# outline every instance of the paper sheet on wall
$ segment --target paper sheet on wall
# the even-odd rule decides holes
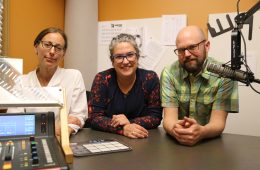
[[[145,44],[145,28],[143,27],[132,27],[126,26],[126,24],[125,23],[117,22],[112,22],[114,23],[108,22],[101,22],[103,23],[99,23],[99,44],[102,45],[109,45],[113,37],[114,37],[121,33],[127,33],[133,35],[136,39],[136,41],[140,50],[143,51],[143,44]]]
[[[162,18],[162,27],[161,34],[162,32],[161,40],[163,45],[175,45],[176,36],[180,30],[181,29],[187,25],[187,15],[163,15]]]
[[[99,23],[98,27],[99,27],[98,37],[99,37],[98,41],[100,42],[97,42],[101,45],[109,45],[109,44],[111,41],[111,39],[120,33],[121,33],[125,26],[125,24],[123,23],[117,23],[105,22],[101,22],[103,23]]]
[[[139,66],[146,69],[153,70],[155,67],[159,62],[163,56],[164,49],[160,42],[154,40],[150,40],[146,45],[144,49],[144,51],[145,55],[141,56],[139,60]]]

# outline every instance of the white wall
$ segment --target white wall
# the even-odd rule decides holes
[[[83,76],[85,84],[87,90],[90,90],[92,82],[94,77],[97,72],[97,42],[98,20],[98,0],[66,0],[65,7],[65,31],[68,37],[68,47],[66,55],[64,61],[64,68],[72,68],[80,70]]]

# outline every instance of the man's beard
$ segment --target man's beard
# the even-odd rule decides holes
[[[200,72],[202,68],[202,66],[204,62],[205,61],[199,60],[197,59],[199,58],[195,58],[187,60],[186,60],[182,66],[187,72],[194,74],[196,74]],[[190,63],[191,61],[192,63],[192,64]]]

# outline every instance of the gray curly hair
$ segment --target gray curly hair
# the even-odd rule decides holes
[[[139,58],[140,54],[140,51],[137,44],[135,40],[136,38],[132,35],[124,33],[122,33],[118,35],[112,39],[110,44],[109,47],[110,55],[110,59],[113,63],[113,58],[114,50],[115,46],[122,42],[127,42],[131,44],[134,48],[135,49],[137,58]]]

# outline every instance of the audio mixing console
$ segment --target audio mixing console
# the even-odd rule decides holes
[[[47,113],[12,113],[0,114],[0,169],[6,170],[13,169],[25,170],[34,169],[46,169],[56,170],[60,169],[64,170],[69,168],[65,161],[63,153],[59,143],[55,136],[55,127],[54,112],[49,112]]]

